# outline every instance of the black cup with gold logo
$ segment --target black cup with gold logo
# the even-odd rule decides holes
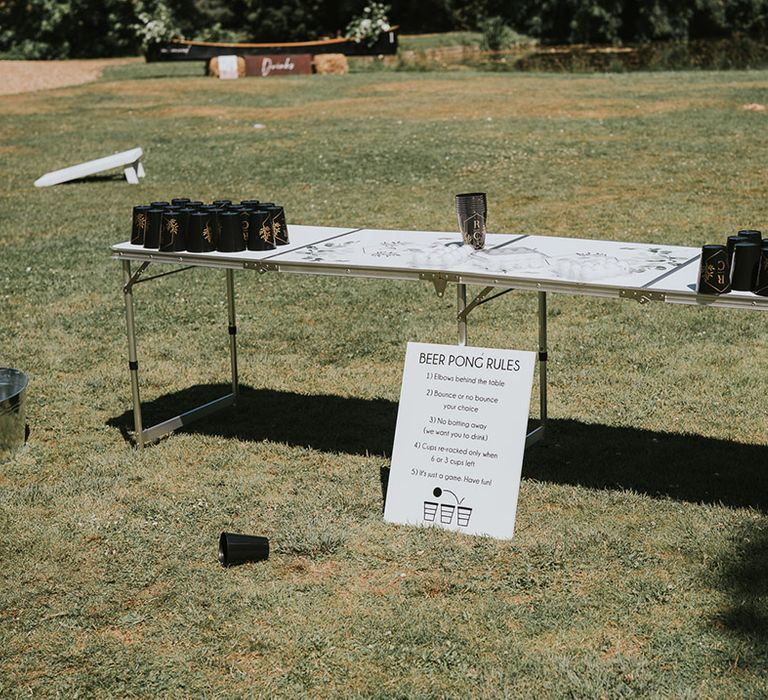
[[[159,251],[176,252],[187,250],[186,242],[189,218],[190,214],[196,210],[190,208],[182,208],[177,210],[167,209],[163,215]]]
[[[241,224],[242,212],[229,209],[219,213],[219,221],[221,225],[219,238],[217,242],[217,250],[221,252],[235,252],[245,250],[246,245]]]
[[[746,291],[753,291],[756,287],[761,255],[761,247],[759,243],[747,240],[735,244],[731,272],[731,284],[733,290]]]
[[[249,220],[247,246],[249,250],[258,251],[271,250],[275,248],[275,242],[272,223],[272,216],[270,211],[263,209],[257,209],[249,211]]]
[[[287,223],[283,207],[278,205],[274,205],[270,208],[272,212],[272,219],[273,231],[276,245],[280,246],[288,244],[289,240]]]
[[[145,249],[159,249],[159,244],[162,221],[162,217],[165,209],[153,207],[146,211],[147,217],[147,227],[145,233],[144,241],[143,245]]]
[[[160,234],[159,241],[159,251],[173,251],[176,239],[178,236],[180,228],[179,213],[179,209],[169,208],[165,208],[161,220]]]
[[[130,240],[131,244],[143,246],[148,223],[148,219],[147,212],[152,208],[146,204],[133,207],[132,231]]]
[[[186,242],[187,250],[191,252],[208,252],[216,249],[216,218],[214,213],[206,210],[197,210],[190,213],[188,223]]]
[[[259,206],[260,203],[259,200],[249,199],[245,200],[240,200],[240,205],[246,206],[250,208],[254,208]]]
[[[211,203],[218,208],[230,205],[232,204],[232,201],[228,199],[218,199],[220,200],[215,200]]]
[[[731,291],[730,266],[727,247],[720,245],[706,245],[702,247],[697,288],[698,294],[723,294]]]

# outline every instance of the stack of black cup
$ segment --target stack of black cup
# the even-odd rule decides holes
[[[225,199],[216,200],[209,204],[184,198],[179,198],[166,202],[153,202],[149,205],[138,205],[133,208],[131,243],[145,248],[168,252],[188,251],[193,252],[236,252],[248,249],[257,251],[270,250],[289,242],[287,224],[283,207],[270,202],[260,202],[256,200],[243,200],[237,204]]]
[[[721,294],[733,291],[749,291],[762,296],[768,296],[768,240],[763,240],[761,232],[754,230],[741,230],[735,235],[727,237],[726,245],[705,245],[702,249],[697,290],[701,294]]]

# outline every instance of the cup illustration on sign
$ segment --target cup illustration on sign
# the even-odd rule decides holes
[[[435,498],[439,498],[444,494],[450,494],[456,503],[444,503],[432,501],[423,501],[423,519],[427,522],[435,522],[439,514],[439,522],[444,525],[452,525],[455,515],[456,519],[456,524],[460,527],[468,527],[470,518],[472,513],[472,508],[462,505],[465,498],[459,499],[454,492],[435,487],[432,493]]]

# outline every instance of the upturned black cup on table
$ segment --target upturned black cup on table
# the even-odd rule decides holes
[[[761,255],[761,244],[749,240],[745,240],[735,244],[731,272],[731,285],[733,290],[744,291],[753,291],[756,287]]]
[[[266,208],[271,214],[272,218],[272,225],[275,244],[278,246],[286,245],[289,241],[286,219],[283,207],[279,205],[274,204],[264,208]]]
[[[759,244],[762,244],[762,235],[761,231],[755,230],[740,230],[737,235],[746,240],[752,242]]]
[[[159,201],[155,202],[151,202],[151,206],[154,208],[162,208],[170,206],[170,202],[164,201]]]
[[[153,207],[146,211],[147,217],[147,227],[145,233],[143,245],[145,249],[158,249],[159,245],[162,222],[162,217],[165,209]]]
[[[182,208],[189,204],[191,198],[173,198],[170,202],[172,206]]]
[[[228,567],[249,562],[267,560],[269,555],[269,540],[265,537],[241,534],[222,532],[219,539],[218,558],[222,566]]]
[[[188,251],[193,252],[209,252],[216,249],[216,219],[215,214],[207,210],[196,210],[189,215],[188,225],[186,239],[186,246]]]
[[[177,252],[187,250],[186,242],[189,225],[189,217],[196,210],[192,208],[186,207],[176,210],[166,210],[164,214],[159,247],[160,251],[173,252]]]
[[[147,213],[152,206],[144,205],[133,206],[132,225],[131,236],[130,240],[131,244],[143,246],[148,223],[148,217]]]
[[[459,229],[465,244],[470,245],[477,250],[482,249],[485,244],[487,215],[487,198],[486,193],[463,193],[455,195],[455,203]]]
[[[723,294],[731,291],[730,264],[727,247],[722,245],[706,245],[702,247],[697,288],[697,294]]]
[[[239,204],[250,207],[256,207],[260,204],[259,200],[252,199],[249,199],[245,200],[241,200]]]
[[[221,212],[217,217],[221,225],[219,238],[217,242],[217,250],[221,252],[236,252],[245,250],[246,246],[246,241],[243,237],[243,232],[241,222],[243,212],[229,209]]]
[[[247,246],[249,250],[258,251],[271,250],[275,248],[275,242],[272,221],[272,215],[270,211],[265,209],[256,209],[249,212]]]
[[[161,223],[159,242],[159,250],[167,252],[177,250],[184,250],[185,247],[177,248],[181,225],[178,209],[166,208],[163,212]],[[181,242],[183,245],[183,237]]]
[[[221,199],[217,200],[213,200],[212,204],[217,207],[223,207],[232,204],[232,200],[226,199]]]
[[[761,246],[760,258],[758,268],[758,273],[756,283],[754,289],[754,293],[760,296],[768,297],[768,241]]]
[[[733,253],[733,249],[736,243],[745,241],[745,238],[738,234],[728,236],[726,243],[727,252],[729,260],[729,263],[732,262]]]

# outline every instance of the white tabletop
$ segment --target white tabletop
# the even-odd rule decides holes
[[[515,234],[487,234],[485,249],[478,251],[463,245],[459,233],[345,228],[289,225],[290,244],[267,251],[246,251],[234,253],[157,252],[125,242],[112,247],[113,258],[211,267],[272,270],[320,275],[339,275],[375,278],[443,280],[462,283],[597,296],[623,296],[643,300],[768,310],[768,299],[748,292],[733,292],[719,296],[695,294],[701,248]]]

